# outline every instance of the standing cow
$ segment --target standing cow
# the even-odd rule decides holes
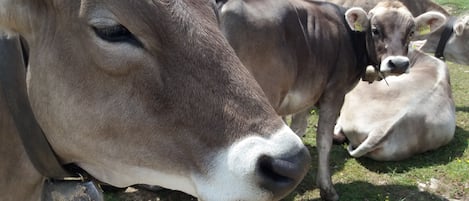
[[[446,59],[448,61],[455,62],[461,64],[469,65],[469,43],[465,42],[469,40],[469,15],[466,15],[458,17],[451,17],[449,13],[442,7],[430,0],[398,0],[405,5],[414,16],[417,16],[429,11],[437,11],[447,16],[447,21],[443,26],[428,34],[417,35],[412,38],[412,40],[425,40],[424,45],[420,47],[421,50],[428,53],[434,53],[437,57]],[[306,132],[308,123],[307,120],[310,115],[311,107],[301,112],[292,115],[291,125],[290,126],[299,136],[303,136]],[[339,5],[347,7],[354,6],[358,6],[362,7],[366,10],[370,10],[379,2],[384,0],[373,0],[369,1],[365,0],[326,0],[329,2],[335,3]]]
[[[337,138],[343,138],[343,134],[349,141],[349,152],[351,156],[356,157],[366,156],[375,160],[386,161],[392,161],[404,159],[416,154],[437,148],[448,143],[453,138],[456,126],[455,106],[452,97],[449,73],[446,64],[437,58],[427,55],[417,50],[409,51],[409,56],[411,63],[410,73],[398,76],[387,77],[385,81],[377,81],[371,84],[362,82],[346,95],[344,103],[334,131]]]
[[[301,141],[283,122],[269,103],[256,81],[239,60],[219,30],[213,5],[204,0],[119,1],[111,0],[0,0],[0,27],[7,30],[10,36],[22,35],[29,46],[29,64],[25,76],[17,44],[2,48],[1,72],[20,71],[18,88],[10,88],[0,83],[0,201],[40,201],[45,178],[33,164],[27,154],[24,146],[18,134],[22,118],[12,120],[19,115],[8,103],[15,103],[9,95],[26,90],[33,115],[37,121],[60,164],[75,164],[97,180],[119,187],[140,184],[156,185],[185,192],[205,201],[264,201],[279,200],[291,191],[302,179],[309,167],[310,159],[308,151]],[[59,200],[68,199],[58,196]]]
[[[406,72],[409,65],[407,55],[409,39],[414,35],[419,35],[418,28],[429,27],[432,31],[442,25],[445,19],[444,15],[436,12],[428,12],[414,19],[411,14],[401,3],[395,2],[382,3],[368,14],[362,8],[352,8],[348,10],[327,2],[301,0],[260,0],[256,1],[242,0],[230,0],[219,4],[220,25],[223,32],[241,60],[255,77],[279,115],[286,115],[298,112],[315,104],[320,106],[317,146],[319,157],[317,180],[321,193],[321,197],[326,200],[338,200],[338,196],[332,184],[329,168],[329,152],[331,148],[333,129],[346,93],[351,90],[364,74],[366,65],[373,65],[380,69],[383,74],[398,74]]]

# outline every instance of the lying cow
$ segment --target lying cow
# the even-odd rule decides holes
[[[350,92],[346,95],[344,103],[334,131],[336,138],[343,138],[343,134],[349,141],[349,152],[351,156],[356,157],[366,156],[376,160],[385,161],[392,161],[404,159],[416,154],[437,148],[448,143],[453,137],[456,125],[455,116],[455,106],[452,97],[449,73],[445,63],[433,57],[416,50],[408,52],[411,63],[410,74],[386,77],[386,81],[377,81],[371,84],[361,82]]]
[[[319,157],[317,180],[321,193],[321,197],[326,200],[337,200],[338,196],[332,184],[329,168],[329,153],[332,142],[332,132],[346,93],[354,86],[365,73],[365,67],[370,64],[379,67],[383,74],[404,73],[410,64],[407,55],[409,38],[421,27],[430,27],[431,31],[442,25],[445,19],[444,15],[434,12],[425,13],[414,19],[408,10],[401,4],[396,2],[379,4],[369,15],[362,9],[358,8],[345,9],[326,2],[297,0],[262,0],[256,1],[230,0],[219,5],[220,25],[223,32],[241,60],[258,81],[273,106],[279,115],[286,115],[298,112],[317,103],[320,107],[317,146]]]
[[[61,164],[75,164],[97,180],[119,187],[137,184],[157,185],[185,192],[205,201],[262,201],[279,200],[291,191],[302,179],[309,167],[310,161],[308,150],[302,143],[300,138],[286,126],[269,103],[262,90],[250,73],[241,63],[219,30],[214,9],[206,0],[136,1],[89,0],[73,1],[48,0],[0,0],[0,26],[8,32],[11,40],[18,34],[23,36],[29,47],[29,64],[27,70],[27,95],[34,115],[47,140]],[[0,201],[40,201],[44,177],[32,163],[18,134],[19,122],[12,119],[14,112],[9,112],[10,96],[5,97],[3,91],[17,91],[0,83]],[[17,46],[0,47],[2,53],[0,67],[4,69],[24,71]],[[20,84],[24,86],[24,76],[20,75]]]

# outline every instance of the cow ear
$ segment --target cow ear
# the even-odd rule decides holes
[[[465,23],[467,22],[460,21],[456,23],[455,24],[453,28],[454,32],[456,35],[457,36],[462,36],[463,34],[467,24]]]
[[[446,20],[446,17],[442,14],[438,12],[434,11],[430,11],[425,13],[424,13],[415,18],[416,28],[416,35],[423,36],[421,35],[426,35],[431,33],[443,26]]]
[[[350,28],[354,31],[363,32],[367,30],[369,26],[369,22],[366,11],[361,8],[357,7],[353,7],[353,8],[348,9],[345,14],[345,17],[348,24]]]

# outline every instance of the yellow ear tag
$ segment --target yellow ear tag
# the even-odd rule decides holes
[[[420,30],[418,31],[420,35],[425,35],[431,32],[431,30],[430,25],[424,25],[426,26],[422,26],[418,29]]]
[[[363,28],[361,24],[357,21],[355,21],[354,24],[355,31],[362,32],[363,30]]]

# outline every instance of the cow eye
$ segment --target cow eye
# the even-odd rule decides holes
[[[409,38],[412,38],[414,36],[415,32],[416,31],[410,31],[409,36]]]
[[[132,44],[137,46],[141,46],[140,42],[127,28],[122,25],[118,24],[114,25],[106,26],[94,26],[92,27],[97,36],[102,39],[109,42],[114,43],[124,42]]]
[[[380,35],[380,31],[376,28],[374,28],[376,27],[372,28],[371,32],[372,30],[372,35],[375,36],[379,36]]]

